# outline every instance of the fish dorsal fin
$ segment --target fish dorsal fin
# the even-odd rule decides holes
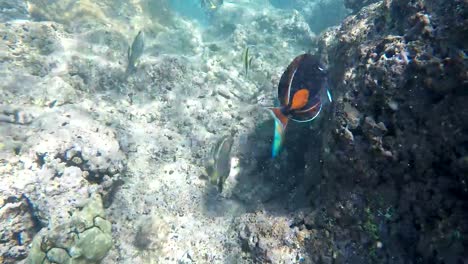
[[[306,89],[304,88],[299,90],[294,94],[293,99],[291,105],[291,110],[295,110],[303,108],[307,103],[309,98],[309,91]]]

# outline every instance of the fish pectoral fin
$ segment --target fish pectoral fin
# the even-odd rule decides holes
[[[209,157],[211,158],[206,158],[204,162],[205,169],[207,174],[210,176],[212,173],[214,169],[215,162],[213,158]]]
[[[219,176],[217,171],[214,169],[211,174],[210,177],[210,183],[214,185],[217,185]]]

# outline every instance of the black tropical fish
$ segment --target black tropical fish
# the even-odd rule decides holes
[[[290,119],[297,122],[307,122],[316,118],[319,114],[324,104],[333,100],[327,86],[327,76],[323,66],[322,66],[318,57],[310,54],[302,54],[294,59],[283,74],[278,85],[278,98],[280,103],[280,107],[271,107],[270,109],[275,119],[275,131],[272,152],[272,156],[275,157],[279,154],[284,138],[285,129]]]

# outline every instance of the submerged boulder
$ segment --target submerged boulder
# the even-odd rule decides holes
[[[363,7],[359,12],[345,19],[341,26],[322,35],[320,49],[329,66],[331,86],[335,96],[332,115],[324,127],[324,146],[321,156],[323,162],[320,204],[325,208],[352,203],[340,213],[350,218],[345,222],[336,221],[335,234],[344,231],[358,234],[364,246],[358,249],[350,243],[344,247],[354,248],[343,253],[346,259],[361,257],[381,263],[398,262],[419,258],[424,262],[436,259],[446,263],[462,262],[467,256],[462,246],[468,230],[463,220],[468,216],[466,210],[468,194],[465,175],[460,168],[459,158],[467,154],[466,136],[468,129],[468,114],[466,84],[466,61],[463,50],[467,48],[466,3],[462,1],[415,1],[386,0]]]

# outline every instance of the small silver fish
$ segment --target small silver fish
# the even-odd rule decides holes
[[[218,187],[218,191],[222,193],[224,183],[228,176],[229,176],[231,164],[231,150],[233,142],[233,138],[230,136],[224,136],[218,140],[215,145],[212,146],[210,153],[206,160],[205,165],[206,171],[209,177],[210,182]]]
[[[145,45],[144,42],[144,35],[143,31],[140,30],[134,39],[133,43],[132,44],[128,49],[127,55],[128,59],[128,64],[127,68],[126,73],[129,74],[135,71],[137,64],[139,59],[143,53]]]

